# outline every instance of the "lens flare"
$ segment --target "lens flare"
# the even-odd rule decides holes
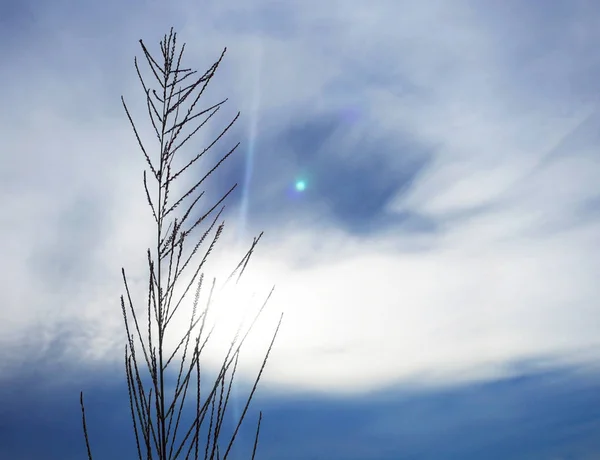
[[[351,124],[355,124],[356,123],[360,120],[361,116],[361,112],[358,106],[352,106],[348,107],[342,111],[341,115],[344,121]]]
[[[262,59],[262,50],[260,46],[255,47],[254,71],[253,94],[250,114],[249,137],[248,147],[245,162],[244,177],[240,209],[238,239],[238,246],[242,243],[245,238],[248,216],[248,208],[250,184],[252,177],[257,135],[257,127],[260,104],[260,86]]]
[[[238,249],[245,241],[248,217],[248,209],[250,186],[252,177],[257,136],[257,127],[260,105],[261,90],[260,86],[262,61],[262,47],[260,43],[255,46],[253,63],[254,70],[252,104],[250,112],[249,137],[249,141],[245,161],[244,178],[240,208],[238,238]],[[233,401],[232,414],[234,424],[236,424],[241,414],[241,405],[237,380],[232,382]],[[238,459],[240,455],[235,448],[233,454]]]
[[[295,189],[299,192],[301,192],[305,190],[306,188],[306,182],[303,180],[297,180],[295,184]]]

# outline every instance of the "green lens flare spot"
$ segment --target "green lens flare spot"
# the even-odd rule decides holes
[[[300,192],[304,191],[306,188],[306,182],[303,180],[297,180],[295,184],[295,189]]]

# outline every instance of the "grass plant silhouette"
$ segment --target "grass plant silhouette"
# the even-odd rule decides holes
[[[177,48],[177,37],[172,28],[160,43],[161,63],[154,58],[141,39],[140,44],[152,77],[158,85],[158,91],[148,86],[136,59],[134,64],[146,97],[148,114],[160,146],[159,158],[151,159],[123,97],[123,106],[150,172],[144,170],[143,185],[156,227],[156,243],[155,254],[147,250],[149,274],[145,341],[133,304],[125,270],[121,269],[126,294],[121,296],[121,305],[127,336],[125,351],[125,366],[131,412],[139,460],[146,459],[162,460],[183,458],[226,459],[230,453],[257,387],[281,324],[281,316],[233,432],[221,443],[224,433],[222,429],[238,362],[241,347],[272,294],[272,289],[245,334],[238,332],[231,342],[216,378],[206,395],[201,394],[200,356],[212,333],[212,329],[205,334],[206,318],[213,301],[216,279],[212,281],[205,310],[198,314],[197,309],[204,278],[203,266],[214,248],[224,228],[224,221],[216,225],[224,209],[223,201],[235,190],[235,184],[195,220],[191,217],[204,193],[197,189],[238,147],[239,143],[227,152],[202,178],[176,199],[171,199],[172,184],[186,172],[227,133],[239,117],[240,113],[201,151],[182,163],[182,168],[173,167],[173,159],[196,133],[216,114],[227,99],[200,111],[196,106],[226,53],[226,47],[216,62],[202,75],[181,66],[185,45]],[[164,349],[167,327],[195,282],[195,294],[189,326],[173,352],[168,354]],[[183,405],[192,381],[196,383],[195,416],[184,434],[178,438]],[[173,306],[175,285],[194,265],[190,264],[203,244],[208,244],[181,296]],[[176,363],[175,354],[182,349],[175,391],[169,400],[165,387],[165,372]],[[241,277],[260,238],[261,232],[224,284]],[[183,247],[191,233],[205,222],[209,226],[189,251]],[[140,358],[132,330],[137,336],[151,382],[146,386],[138,365]],[[80,397],[83,429],[88,458],[92,460],[82,391]],[[255,459],[262,417],[262,411],[258,418],[251,459]],[[156,182],[156,196],[153,201],[148,185],[148,176]],[[201,428],[208,418],[208,428],[201,438]],[[191,357],[187,358],[190,341],[192,345]],[[193,337],[194,328],[200,331]]]

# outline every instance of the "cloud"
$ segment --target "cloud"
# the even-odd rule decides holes
[[[42,44],[30,38],[21,46],[15,72],[2,71],[3,95],[15,108],[2,119],[3,152],[2,169],[1,203],[4,213],[0,245],[6,261],[2,273],[9,288],[2,293],[0,313],[5,349],[16,350],[32,339],[42,347],[63,331],[70,330],[60,359],[91,367],[121,360],[123,333],[118,303],[120,266],[126,266],[140,300],[144,301],[144,249],[152,238],[141,183],[142,160],[118,102],[122,92],[139,119],[145,112],[131,63],[137,38],[153,43],[173,18],[188,46],[188,63],[210,64],[225,44],[230,50],[206,103],[230,95],[223,119],[240,107],[245,115],[235,134],[245,138],[238,157],[210,184],[207,195],[215,197],[229,179],[243,178],[247,149],[254,147],[254,170],[248,189],[248,220],[238,222],[240,195],[235,198],[227,216],[230,223],[216,271],[221,274],[241,256],[239,241],[265,228],[267,234],[247,273],[246,294],[253,290],[266,295],[272,283],[277,286],[269,311],[250,342],[242,376],[255,370],[279,311],[285,311],[284,325],[264,379],[285,388],[337,392],[369,390],[407,379],[443,383],[501,375],[512,361],[540,356],[574,360],[584,351],[597,358],[598,238],[598,108],[593,87],[600,61],[593,52],[595,6],[561,1],[548,10],[514,4],[474,9],[465,2],[416,4],[347,1],[312,4],[255,2],[242,8],[210,3],[201,11],[186,2],[177,2],[164,21],[156,19],[159,6],[118,19],[121,6],[110,4],[100,29],[89,28],[90,12],[57,10],[27,31],[47,38]],[[293,200],[287,193],[299,174],[307,176],[307,191]],[[228,332],[238,323],[238,314],[220,322]],[[253,122],[258,128],[254,145],[246,137]],[[114,17],[115,36],[98,33],[109,26]],[[47,26],[61,26],[62,34],[48,35]],[[218,345],[207,361],[217,362]],[[562,29],[549,27],[561,18]],[[218,126],[203,134],[205,140]]]

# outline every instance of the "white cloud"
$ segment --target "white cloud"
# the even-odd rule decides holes
[[[597,13],[582,8],[574,13],[560,48],[547,50],[542,43],[527,42],[533,63],[519,74],[513,67],[521,59],[518,36],[505,47],[503,28],[494,22],[494,9],[471,10],[459,2],[409,3],[382,2],[291,2],[279,7],[258,1],[242,10],[214,3],[201,12],[184,2],[177,3],[176,14],[185,17],[180,37],[189,43],[189,62],[208,63],[226,45],[230,50],[210,98],[231,95],[232,110],[251,108],[254,51],[261,48],[262,58],[258,157],[270,160],[269,184],[254,183],[250,200],[269,199],[279,192],[294,164],[284,144],[279,151],[266,151],[265,142],[298,120],[351,103],[366,107],[359,122],[324,142],[322,150],[340,162],[354,162],[345,148],[363,137],[392,139],[388,149],[363,154],[394,161],[405,153],[394,148],[407,132],[426,147],[413,155],[434,156],[410,188],[401,188],[385,209],[391,215],[406,210],[432,219],[439,227],[433,234],[410,234],[392,226],[372,235],[356,236],[327,219],[327,207],[319,203],[286,223],[250,222],[268,231],[249,269],[246,288],[267,295],[271,283],[277,286],[270,308],[248,346],[242,372],[255,370],[279,310],[285,310],[284,323],[265,380],[288,387],[338,392],[371,389],[412,378],[452,381],[499,375],[510,361],[545,356],[577,358],[576,350],[588,352],[598,346],[599,215],[584,207],[597,197],[597,107],[587,90],[568,87],[566,80],[584,81],[595,70],[586,51],[592,32],[584,17]],[[116,41],[105,37],[97,47],[114,46],[114,56],[91,60],[84,47],[74,47],[60,58],[94,62],[93,72],[80,67],[61,75],[47,62],[25,79],[3,72],[2,79],[11,102],[20,93],[25,104],[2,118],[2,181],[0,197],[3,213],[0,245],[5,262],[1,273],[8,286],[0,299],[1,338],[13,351],[32,338],[46,344],[65,322],[82,326],[79,335],[68,338],[65,359],[89,366],[121,359],[123,334],[118,297],[121,291],[119,268],[143,275],[145,242],[151,237],[141,183],[142,160],[118,103],[119,89],[141,118],[144,114],[130,61],[132,46],[115,47]],[[132,15],[133,30],[120,29],[119,39],[155,41],[165,26],[154,11]],[[235,231],[229,230],[218,272],[235,261]],[[27,62],[34,62],[42,50],[24,47]],[[232,321],[219,320],[228,333],[240,317],[231,315]],[[63,24],[75,37],[86,25]],[[145,281],[142,276],[135,285],[143,302]],[[545,69],[549,73],[547,87],[537,88]]]

